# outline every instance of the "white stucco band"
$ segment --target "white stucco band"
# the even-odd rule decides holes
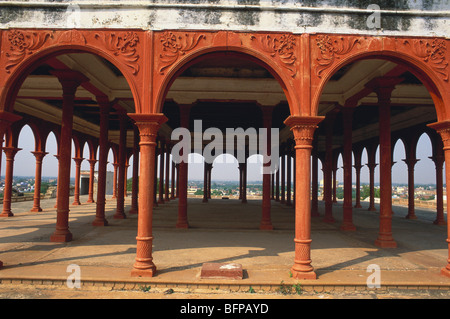
[[[274,0],[190,0],[118,1],[95,1],[91,0],[77,1],[25,1],[0,1],[0,29],[15,28],[50,28],[54,29],[77,28],[123,28],[150,30],[176,29],[207,30],[260,31],[303,33],[325,32],[330,33],[380,35],[425,36],[436,36],[447,37],[450,33],[450,4],[448,0],[440,1],[431,1],[413,0],[395,1],[395,7],[391,1],[374,1],[375,9],[361,6],[357,1],[348,0],[338,1],[324,0],[320,1]]]

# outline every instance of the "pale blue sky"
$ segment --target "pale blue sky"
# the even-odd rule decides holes
[[[34,176],[35,170],[35,157],[29,152],[34,150],[34,139],[30,128],[26,125],[21,132],[18,146],[24,150],[18,152],[15,158],[14,175],[21,176]],[[427,157],[431,156],[431,144],[428,137],[424,134],[419,140],[417,148],[417,158],[421,160],[416,164],[415,171],[415,184],[435,184],[435,172],[434,163]],[[212,180],[239,180],[237,160],[231,156],[217,158],[213,165]],[[404,147],[400,141],[395,145],[394,156],[394,160],[396,163],[393,167],[393,183],[407,183],[407,166],[401,159],[405,159]],[[56,153],[56,137],[51,133],[48,139],[46,150],[49,154],[44,159],[42,176],[57,176],[57,160],[54,156]],[[191,162],[189,166],[189,180],[199,180],[203,179],[203,158],[199,155],[191,155]],[[255,156],[249,160],[247,181],[262,181],[261,169],[261,165]],[[368,168],[364,166],[361,171],[361,183],[368,183]],[[109,157],[108,171],[113,171],[113,167],[111,163],[113,162],[112,152],[110,150]],[[133,157],[131,157],[128,172],[128,177],[132,177],[132,165]],[[83,160],[81,170],[89,170],[89,163]],[[1,174],[4,175],[5,161],[5,157],[3,154],[2,159]],[[343,180],[342,176],[343,170],[339,168],[337,176],[339,182]],[[366,152],[364,152],[361,160],[364,165],[367,161]],[[89,158],[89,153],[85,146],[83,158]],[[75,168],[72,160],[71,176],[75,175]],[[322,177],[321,166],[319,161],[319,181]],[[338,162],[338,167],[342,168],[342,157]],[[377,166],[375,179],[378,180],[379,171]]]

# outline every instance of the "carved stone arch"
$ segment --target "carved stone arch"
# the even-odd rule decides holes
[[[347,35],[336,35],[319,34],[311,36],[311,115],[317,114],[319,99],[326,84],[333,74],[345,65],[358,60],[367,59],[382,59],[389,60],[405,67],[420,80],[427,89],[431,96],[435,105],[438,121],[448,119],[450,115],[449,73],[447,68],[450,55],[446,48],[449,41],[442,38],[429,38],[423,39],[419,38],[391,37],[379,37]]]
[[[113,160],[114,162],[110,164],[119,163],[119,146],[116,144],[111,143],[109,147],[109,148],[112,152],[113,156]],[[109,150],[108,153],[109,155]]]
[[[59,154],[60,142],[60,130],[57,129],[57,127],[55,127],[48,131],[48,132],[45,139],[45,148],[46,148],[49,136],[50,136],[50,133],[52,133],[54,134],[57,146],[57,154],[54,155],[58,155]]]
[[[251,60],[268,70],[279,82],[285,94],[289,104],[291,114],[296,115],[301,113],[297,89],[301,80],[298,54],[300,45],[300,40],[298,36],[289,33],[285,34],[272,33],[268,34],[260,33],[244,33],[224,31],[213,32],[164,31],[154,33],[154,47],[153,94],[152,104],[149,108],[148,112],[156,113],[161,112],[164,100],[171,85],[178,75],[190,66],[202,60],[215,54],[234,54],[243,58]]]
[[[92,138],[88,138],[86,141],[87,147],[88,145],[89,154],[89,158],[90,160],[94,160],[96,159],[97,149],[99,145],[98,146],[98,141],[94,141]]]
[[[36,135],[38,134],[29,124],[27,119],[23,118],[21,118],[21,119],[15,122],[7,129],[6,133],[5,146],[17,148],[18,146],[18,141],[21,133],[23,129],[26,125],[29,125],[33,133],[36,142]]]
[[[1,43],[4,58],[0,59],[0,89],[0,109],[13,111],[13,105],[18,91],[29,72],[43,61],[47,59],[61,54],[79,52],[91,53],[103,57],[117,67],[122,73],[126,79],[134,98],[137,112],[141,109],[143,74],[143,49],[146,43],[144,31],[98,30],[94,31],[86,30],[32,30],[10,29],[2,32]]]
[[[74,151],[74,157],[78,158],[82,158],[83,156],[83,151],[85,142],[86,143],[85,139],[75,134],[72,135],[72,140],[74,144],[75,148]]]

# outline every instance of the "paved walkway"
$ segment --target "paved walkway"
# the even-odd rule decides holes
[[[73,234],[73,241],[66,243],[53,243],[48,240],[55,227],[55,200],[44,200],[42,204],[44,211],[40,213],[29,213],[32,202],[13,203],[14,217],[0,219],[0,258],[5,266],[0,271],[0,280],[3,285],[33,284],[39,286],[57,285],[64,286],[70,273],[67,267],[72,264],[80,265],[82,286],[100,289],[144,289],[148,287],[189,291],[204,291],[223,290],[247,292],[252,290],[264,292],[290,290],[299,282],[290,277],[289,271],[294,259],[294,209],[274,202],[272,212],[273,231],[258,230],[261,210],[261,201],[249,201],[247,205],[235,200],[211,200],[207,203],[202,203],[201,199],[190,199],[188,214],[191,228],[184,230],[175,228],[177,213],[177,201],[171,201],[154,209],[154,261],[158,269],[157,276],[150,278],[132,278],[130,273],[136,254],[136,235],[137,215],[130,215],[124,220],[113,220],[115,200],[107,199],[107,216],[110,225],[106,227],[93,227],[91,223],[95,214],[95,204],[84,204],[80,206],[71,206],[70,217],[70,229]],[[413,288],[440,291],[440,295],[450,296],[450,278],[440,275],[440,270],[447,262],[447,227],[431,224],[435,217],[434,211],[417,210],[418,220],[405,220],[406,208],[394,207],[393,226],[394,237],[398,244],[397,249],[380,249],[373,244],[378,234],[378,212],[369,212],[366,208],[354,209],[354,220],[357,230],[353,232],[344,232],[339,230],[343,207],[338,203],[334,205],[335,224],[323,223],[319,217],[312,220],[312,250],[311,257],[318,276],[317,280],[300,282],[303,291],[313,293],[333,291],[375,291],[379,293]],[[207,262],[226,262],[241,263],[245,272],[243,280],[199,279],[201,266]],[[381,270],[381,289],[371,289],[367,287],[368,265],[378,265]],[[130,201],[129,196],[126,202],[128,212]],[[324,206],[320,206],[322,217]],[[82,196],[82,202],[88,199]]]

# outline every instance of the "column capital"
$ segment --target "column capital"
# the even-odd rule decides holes
[[[134,120],[136,125],[139,129],[141,139],[139,145],[147,144],[150,143],[155,144],[158,131],[162,124],[166,122],[168,119],[164,114],[160,113],[155,113],[153,114],[128,114],[128,116]]]
[[[6,128],[10,126],[13,123],[21,119],[22,119],[22,117],[16,114],[9,112],[4,111],[0,111],[0,139],[3,140],[3,135],[5,132]]]
[[[42,160],[45,155],[49,154],[48,152],[40,151],[31,151],[31,153],[37,158],[35,159]]]
[[[437,122],[429,124],[427,124],[427,126],[433,129],[441,136],[444,147],[444,151],[450,149],[450,120],[445,120],[443,121]]]
[[[73,159],[77,165],[80,165],[81,163],[84,159],[85,158],[75,157]]]
[[[434,162],[436,166],[442,166],[445,160],[445,157],[441,155],[433,155],[435,156],[430,156],[429,159],[430,159]]]
[[[14,157],[18,151],[22,150],[21,148],[11,147],[4,147],[2,148],[7,158],[14,158]]]
[[[88,78],[80,72],[72,70],[54,70],[50,72],[52,73],[51,74],[57,77],[62,86],[63,92],[63,94],[75,94],[75,90],[76,90],[78,86],[85,82],[89,82],[89,78]]]
[[[325,118],[322,116],[294,116],[290,115],[284,122],[285,125],[289,126],[294,135],[294,138],[296,146],[307,145],[311,146],[314,137],[314,133],[318,126],[318,124]]]
[[[96,159],[89,159],[87,161],[91,164],[89,165],[94,165],[98,162],[97,161]]]
[[[404,161],[408,167],[409,168],[414,168],[415,164],[419,161],[420,161],[420,159],[412,158],[405,158],[407,159],[402,159],[402,161]]]
[[[373,79],[366,84],[366,88],[372,89],[377,95],[378,96],[379,100],[390,100],[391,94],[397,84],[401,83],[404,79],[399,77],[379,77]]]

